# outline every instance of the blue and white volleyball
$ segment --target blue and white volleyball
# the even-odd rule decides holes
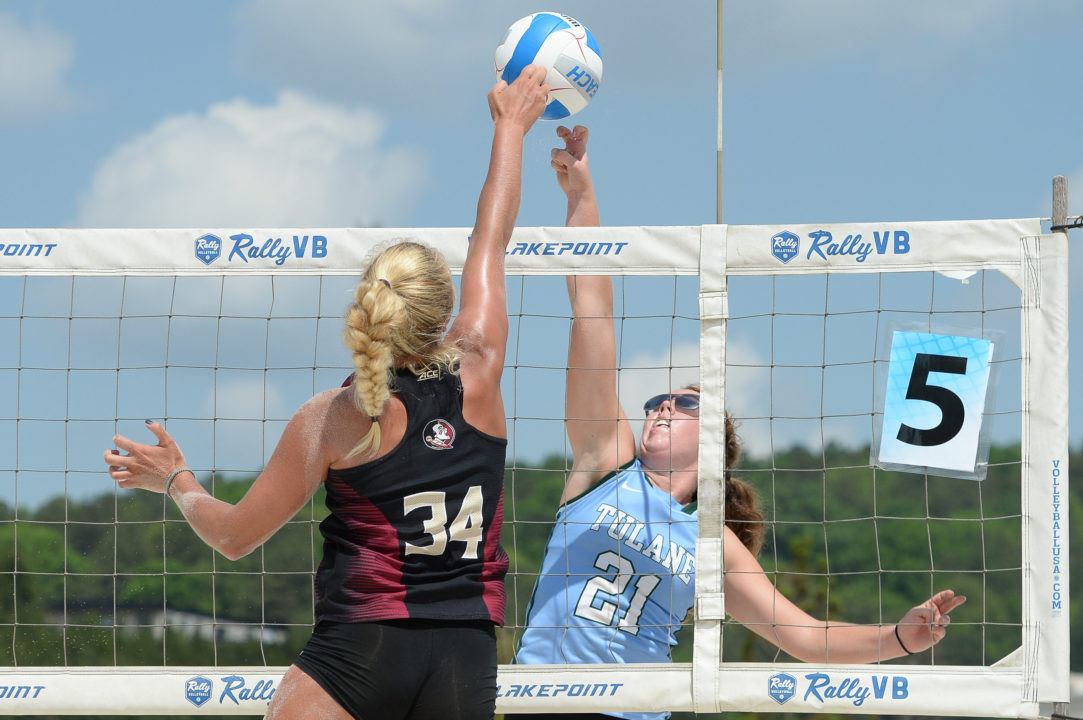
[[[497,78],[512,83],[526,65],[533,64],[542,66],[548,69],[547,83],[551,89],[543,118],[553,120],[565,118],[583,109],[596,94],[601,85],[603,68],[600,48],[593,34],[574,18],[554,12],[538,12],[525,17],[512,24],[504,40],[497,49],[495,57]]]

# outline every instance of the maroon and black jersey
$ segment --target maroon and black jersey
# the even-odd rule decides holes
[[[331,469],[325,482],[329,515],[320,525],[325,550],[316,578],[316,621],[357,622],[411,618],[442,620],[490,620],[500,625],[504,619],[505,593],[503,580],[509,561],[500,544],[506,440],[484,434],[465,422],[462,412],[463,389],[458,375],[435,372],[418,377],[406,370],[397,371],[392,390],[405,406],[408,424],[402,440],[389,454],[352,469]]]

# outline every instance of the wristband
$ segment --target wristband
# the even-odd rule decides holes
[[[895,635],[898,643],[907,655],[911,655],[915,654],[908,649],[902,641],[899,632],[898,624],[896,624],[894,630]]]
[[[186,472],[191,473],[195,478],[194,472],[186,467],[181,467],[171,472],[166,479],[165,484],[164,494],[168,496],[170,493],[171,488],[177,476]]]

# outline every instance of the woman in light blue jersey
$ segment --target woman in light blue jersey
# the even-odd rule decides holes
[[[693,604],[697,521],[694,505],[698,473],[699,389],[694,385],[649,398],[644,405],[646,417],[638,448],[628,419],[618,400],[611,278],[578,276],[567,278],[573,318],[567,365],[566,425],[574,459],[528,613],[528,620],[515,661],[521,664],[555,664],[669,662],[677,632]],[[727,418],[726,522],[723,546],[727,614],[792,656],[806,662],[859,663],[885,660],[926,650],[944,638],[951,611],[967,599],[945,589],[909,611],[894,625],[851,625],[814,619],[779,593],[755,558],[762,541],[762,519],[750,487],[729,474],[740,448],[731,421]],[[557,129],[566,147],[552,150],[552,164],[568,202],[568,226],[599,226],[599,215],[586,155],[587,129]],[[612,715],[633,720],[660,720],[668,714],[620,712]]]

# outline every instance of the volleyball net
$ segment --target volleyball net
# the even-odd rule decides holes
[[[1067,242],[1063,234],[1043,235],[1037,220],[816,225],[518,229],[507,251],[510,334],[503,384],[509,435],[503,535],[509,558],[507,625],[500,632],[499,712],[765,712],[1037,716],[1040,703],[1068,701],[1067,383]],[[164,420],[201,482],[217,497],[236,502],[262,468],[293,411],[314,394],[338,386],[353,367],[341,341],[342,316],[365,258],[377,246],[408,236],[442,249],[457,274],[468,247],[463,229],[271,230],[0,230],[0,666],[0,714],[261,714],[313,625],[312,578],[321,556],[322,493],[252,555],[232,563],[207,548],[163,496],[115,489],[100,456],[116,432],[149,442],[143,420]],[[614,275],[619,394],[634,424],[644,399],[694,381],[701,385],[698,534],[694,558],[634,537],[635,523],[615,512],[603,522],[618,556],[646,557],[695,584],[694,612],[680,619],[672,664],[509,665],[519,642],[570,463],[563,406],[570,313],[562,277],[589,274]],[[912,658],[868,665],[799,664],[725,615],[723,407],[736,419],[745,451],[734,473],[756,487],[764,507],[765,546],[759,561],[782,593],[818,619],[891,626],[911,607],[943,587],[967,595],[943,643]],[[597,607],[615,607],[598,631],[614,632],[642,587],[617,567],[599,569]],[[985,370],[962,380],[957,358]]]

